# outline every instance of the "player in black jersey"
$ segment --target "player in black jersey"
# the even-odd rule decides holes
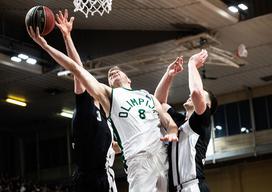
[[[174,76],[183,70],[183,60],[180,56],[174,63],[170,64],[166,72],[162,78],[155,92],[155,95],[161,103],[165,103],[163,107],[172,117],[180,129],[178,133],[179,143],[170,143],[169,152],[170,165],[169,168],[169,192],[175,192],[181,191],[184,192],[208,192],[209,190],[204,180],[204,164],[208,145],[211,135],[210,121],[211,115],[215,112],[217,105],[216,99],[212,93],[204,90],[201,78],[197,69],[203,65],[209,55],[206,50],[202,50],[201,52],[194,55],[190,58],[188,65],[188,72],[190,96],[188,100],[183,105],[186,111],[186,115],[183,115],[177,112],[167,104],[169,90]]]
[[[76,170],[74,174],[75,190],[77,192],[87,192],[91,191],[98,192],[102,192],[117,191],[114,180],[114,173],[111,167],[113,164],[115,154],[112,147],[112,143],[113,139],[111,126],[108,121],[98,101],[94,100],[87,92],[84,86],[74,77],[74,91],[76,95],[76,107],[72,123],[73,131],[73,150],[75,157]],[[67,52],[69,57],[75,61],[80,65],[82,65],[81,60],[75,49],[71,36],[71,32],[74,18],[72,16],[68,22],[68,11],[66,9],[64,15],[60,10],[56,17],[56,24],[62,33],[66,47]]]

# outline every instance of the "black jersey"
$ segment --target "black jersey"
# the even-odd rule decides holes
[[[179,142],[171,143],[169,148],[170,166],[169,171],[170,183],[170,191],[173,191],[173,186],[177,186],[192,180],[197,179],[201,182],[205,179],[204,174],[204,166],[206,155],[207,149],[211,135],[210,120],[210,111],[208,106],[205,111],[202,115],[198,115],[194,112],[191,116],[188,121],[185,121],[185,116],[178,113],[172,108],[167,111],[179,127],[178,138],[179,136]],[[207,191],[206,189],[202,191]]]
[[[111,132],[108,126],[106,117],[102,110],[98,108],[94,105],[94,100],[85,90],[85,92],[76,96],[76,107],[72,123],[73,129],[73,134],[74,152],[75,162],[80,172],[89,174],[93,173],[97,173],[100,171],[104,172],[105,168],[107,153],[112,142]]]

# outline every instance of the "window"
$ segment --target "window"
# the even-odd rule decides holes
[[[249,100],[246,100],[233,103],[232,103],[219,106],[217,111],[214,115],[215,137],[221,137],[230,135],[234,135],[244,133],[248,133],[252,131],[252,128],[250,114],[250,109]],[[272,98],[271,100],[271,105],[272,103]]]
[[[238,103],[239,107],[240,121],[240,129],[241,133],[247,133],[252,132],[251,118],[250,113],[250,108],[249,101],[247,100],[243,101],[242,101]]]
[[[227,124],[228,131],[228,135],[231,135],[240,134],[240,119],[239,115],[240,115],[238,111],[238,103],[231,103],[226,105]]]
[[[217,137],[221,137],[226,136],[226,131],[225,114],[224,105],[220,105],[222,106],[219,106],[215,114],[214,115],[214,120],[215,134],[216,139]]]
[[[256,129],[257,131],[260,130],[268,129],[268,112],[266,100],[266,97],[258,97],[253,99],[253,104],[255,120]]]
[[[268,106],[268,111],[269,123],[269,127],[271,130],[272,126],[272,95],[268,96],[267,99],[268,103],[267,101],[268,105],[267,103]]]

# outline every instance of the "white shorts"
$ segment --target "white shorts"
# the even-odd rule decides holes
[[[149,152],[144,152],[139,154],[131,159],[127,160],[128,170],[129,192],[166,192],[168,187],[168,160],[167,156],[166,147],[162,145],[161,149],[151,153]]]
[[[112,168],[108,168],[107,171],[108,180],[109,186],[109,192],[117,192],[117,189],[115,181],[115,176],[114,172]]]
[[[198,184],[193,184],[187,187],[182,189],[181,192],[200,192],[200,190]]]
[[[200,192],[199,184],[199,180],[198,179],[194,179],[194,180],[187,182],[186,183],[181,186],[183,186],[182,189],[177,189],[177,192]],[[205,189],[204,191],[206,191]]]

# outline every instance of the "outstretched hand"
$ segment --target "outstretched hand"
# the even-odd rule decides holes
[[[173,77],[174,76],[181,72],[182,70],[183,72],[183,57],[181,56],[179,57],[177,57],[175,61],[169,65],[167,69],[168,75]]]
[[[204,64],[208,57],[208,52],[204,49],[202,49],[201,52],[198,53],[193,55],[193,57],[192,55],[189,61],[189,64],[193,64],[194,65],[198,68],[202,67]]]
[[[74,17],[71,17],[69,21],[68,20],[68,10],[66,9],[65,8],[64,13],[61,11],[60,10],[58,14],[56,14],[56,19],[55,23],[58,28],[59,28],[63,35],[64,36],[70,35],[71,30],[72,32]]]
[[[30,37],[38,44],[43,48],[44,48],[47,46],[47,42],[40,34],[39,29],[40,28],[36,27],[36,31],[35,33],[32,27],[33,26],[28,27],[30,28],[27,27],[27,31]]]
[[[169,133],[159,139],[162,141],[167,142],[177,142],[178,140],[177,134],[175,133]]]

